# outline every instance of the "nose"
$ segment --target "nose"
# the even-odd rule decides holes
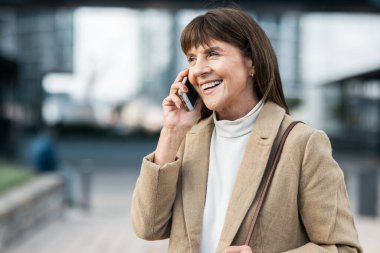
[[[190,79],[197,80],[201,79],[207,76],[211,71],[210,65],[208,63],[207,59],[204,59],[200,58],[199,60],[198,58],[194,65],[190,67],[189,71]]]

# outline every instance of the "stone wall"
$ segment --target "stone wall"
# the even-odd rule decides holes
[[[23,237],[27,233],[32,231],[32,229],[47,222],[58,218],[62,215],[64,206],[64,181],[62,177],[56,174],[48,174],[39,176],[22,186],[15,189],[1,196],[0,197],[0,251]]]

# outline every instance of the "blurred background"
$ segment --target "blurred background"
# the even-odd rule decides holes
[[[75,252],[166,252],[168,241],[146,242],[139,239],[133,234],[129,218],[131,196],[138,173],[142,157],[154,150],[163,119],[161,103],[177,73],[188,65],[179,45],[179,37],[182,29],[191,19],[212,7],[233,6],[230,1],[218,1],[162,0],[158,1],[96,0],[63,0],[59,1],[33,0],[0,0],[0,252],[10,253]],[[234,2],[250,13],[261,25],[271,40],[277,54],[286,98],[294,117],[325,131],[331,139],[334,157],[343,169],[360,240],[366,252],[380,252],[380,0],[321,0],[317,1],[247,0]]]

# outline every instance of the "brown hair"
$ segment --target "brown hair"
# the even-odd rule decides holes
[[[289,110],[284,97],[282,86],[276,55],[267,36],[260,26],[244,11],[236,8],[219,8],[209,10],[208,12],[193,19],[182,31],[180,40],[182,49],[185,54],[193,47],[197,47],[201,45],[206,45],[213,39],[229,43],[240,49],[244,55],[252,59],[255,70],[255,74],[253,78],[254,89],[259,100],[264,99],[275,103],[284,108],[287,114],[289,114]],[[202,111],[202,118],[208,117],[211,113],[205,106]]]

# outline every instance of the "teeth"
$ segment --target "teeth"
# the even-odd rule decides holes
[[[202,85],[201,88],[203,90],[213,87],[220,84],[222,81],[212,81],[214,82],[207,83]]]

